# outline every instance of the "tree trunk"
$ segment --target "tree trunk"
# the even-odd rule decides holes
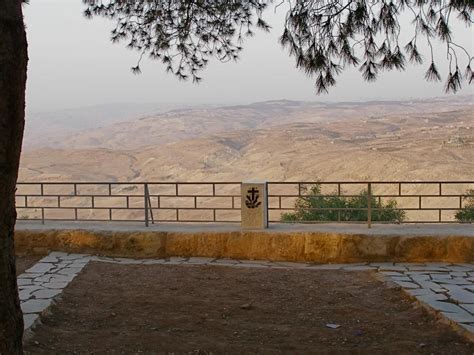
[[[27,44],[22,12],[22,0],[0,0],[0,354],[22,354],[23,319],[18,296],[16,277],[14,246],[14,228],[16,220],[15,196],[24,126],[25,106],[25,94],[27,63]]]

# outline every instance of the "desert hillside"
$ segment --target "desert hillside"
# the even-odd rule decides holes
[[[48,140],[31,134],[22,157],[20,180],[25,181],[235,181],[251,178],[274,180],[359,180],[363,179],[392,180],[474,180],[474,101],[472,96],[416,101],[345,103],[323,103],[280,100],[237,106],[192,108],[175,110],[84,130],[48,132]]]

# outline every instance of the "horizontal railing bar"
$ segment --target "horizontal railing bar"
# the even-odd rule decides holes
[[[136,223],[144,222],[140,219],[135,220],[133,219],[115,219],[111,220],[107,219],[83,219],[79,220],[71,219],[60,219],[57,218],[53,219],[44,219],[47,221],[53,221],[76,222],[138,222]],[[155,219],[155,222],[166,222],[173,223],[178,222],[191,223],[195,222],[210,223],[215,223],[213,222],[222,223],[240,223],[240,220],[237,221],[233,220],[219,220],[215,221],[211,219],[203,220],[167,220]],[[23,219],[19,218],[16,220],[31,221],[41,221],[41,218],[33,218]]]
[[[272,220],[268,221],[272,223],[293,224],[318,224],[331,223],[335,223],[339,224],[339,223],[362,224],[366,224],[368,221],[350,221],[352,220],[344,221],[345,220],[337,221],[332,220],[318,221],[290,221]],[[454,221],[444,221],[440,222],[439,220],[432,220],[428,221],[403,221],[402,223],[387,221],[372,221],[373,224],[431,224],[441,224],[439,223],[446,224],[460,224],[460,222]]]
[[[81,210],[79,209],[86,210],[111,210],[109,209],[116,210],[124,210],[139,211],[143,211],[143,208],[137,207],[128,207],[130,208],[124,207],[93,207],[89,206],[73,207],[66,207],[48,206],[30,207],[32,206],[26,207],[17,206],[17,208],[22,209],[42,209],[40,208],[49,209],[76,209]]]
[[[66,198],[81,197],[106,197],[110,198],[110,197],[114,198],[125,197],[139,197],[143,198],[146,196],[143,194],[130,195],[120,194],[111,194],[113,195],[105,194],[78,194],[74,195],[56,194],[16,194],[16,197],[62,197]],[[170,197],[174,198],[179,197],[187,197],[192,198],[196,197],[200,198],[209,198],[222,197],[231,198],[240,197],[240,195],[191,195],[188,194],[184,195],[168,195],[150,194],[149,197]]]
[[[82,207],[67,207],[47,206],[27,207],[17,206],[18,209],[27,210],[52,209],[69,210],[117,210],[124,211],[128,210],[133,211],[143,211],[143,208],[135,207]],[[223,210],[234,211],[241,209],[237,207],[208,207],[210,208],[200,207],[195,208],[193,207],[153,207],[150,209],[164,211],[187,210],[212,211],[213,210]],[[445,211],[455,211],[459,210],[459,207],[455,208],[453,207],[449,208],[443,207],[424,207],[420,208],[416,207],[408,207],[404,208],[400,207],[390,207],[390,210],[396,211],[398,210],[405,211],[409,210],[422,211],[440,210]],[[345,207],[337,208],[326,207],[322,208],[298,208],[297,210],[301,210],[308,211],[312,210],[316,211],[321,210],[332,210],[336,211],[339,210],[343,211],[360,210],[367,210],[369,207],[351,208],[350,207],[344,208]],[[268,207],[268,210],[275,210],[292,211],[296,210],[294,207]],[[372,210],[377,211],[386,211],[386,208],[382,207],[377,208],[375,207],[371,207]]]
[[[188,194],[184,195],[164,195],[154,194],[156,195],[151,194],[148,196],[153,197],[169,197],[173,198],[180,197],[186,197],[195,198],[193,197],[202,198],[208,198],[223,197],[230,198],[241,197],[241,195],[218,195],[220,194],[212,195],[197,195],[199,194],[193,195]]]
[[[102,181],[96,182],[56,182],[18,182],[17,185],[74,185],[72,184],[81,185],[142,185],[146,183],[150,185],[210,185],[214,184],[217,185],[240,185],[243,183],[233,181],[229,182],[225,181],[199,182],[186,182],[182,181],[178,182],[113,182],[106,182]],[[303,184],[305,185],[310,184],[314,185],[319,184],[365,184],[369,183],[376,184],[438,184],[457,184],[461,183],[465,184],[474,183],[474,180],[441,180],[437,181],[433,180],[421,181],[409,181],[405,180],[395,181],[379,181],[375,180],[373,181],[285,181],[281,182],[273,181],[268,181],[267,184],[272,185]]]
[[[268,210],[272,210],[295,211],[326,211],[356,211],[360,210],[361,211],[368,210],[368,207],[360,208],[332,208],[328,207],[320,208],[301,208],[295,209],[294,207],[288,208],[275,208],[277,207],[271,208],[269,206]],[[437,210],[446,211],[458,211],[460,208],[444,208],[440,207],[422,208],[417,208],[413,207],[407,208],[402,208],[390,207],[389,211],[439,211]],[[387,211],[387,208],[381,207],[379,208],[371,207],[371,210],[376,211]]]
[[[115,219],[111,220],[107,218],[108,219],[82,219],[78,220],[74,219],[48,218],[44,219],[47,221],[65,221],[72,222],[70,221],[77,222],[142,222],[142,220],[140,219],[122,219],[124,220]],[[16,220],[26,220],[26,221],[30,220],[32,221],[41,220],[41,218],[29,218],[25,219],[19,218]]]
[[[211,224],[215,222],[218,223],[222,222],[225,223],[240,223],[240,220],[220,220],[214,221],[213,219],[201,220],[173,220],[159,219],[155,219],[155,221],[162,222],[168,222],[173,223],[180,222],[189,223],[196,222],[209,223]]]
[[[92,198],[90,197],[105,198],[103,197],[112,198],[130,198],[135,197],[140,198],[144,198],[144,195],[71,195],[57,195],[49,194],[45,195],[33,194],[17,194],[16,197],[44,197],[55,198],[59,197],[64,198],[85,197]],[[416,198],[420,197],[425,198],[443,197],[452,198],[458,198],[460,197],[465,198],[474,197],[474,195],[466,194],[457,194],[437,195],[433,194],[427,195],[385,195],[371,195],[375,198],[381,197],[382,198],[401,198],[399,197]],[[337,198],[343,197],[350,198],[363,198],[367,196],[363,195],[334,195],[330,194],[326,195],[295,195],[279,194],[281,195],[272,194],[267,197],[280,198],[278,197],[287,198],[310,198],[314,197]],[[240,195],[167,195],[151,195],[150,193],[149,197],[157,197],[176,198],[180,197],[187,198],[214,198],[218,197],[227,198],[240,198]]]
[[[474,197],[474,195],[464,194],[458,194],[440,195],[436,194],[424,195],[419,194],[413,195],[414,194],[406,195],[396,195],[372,194],[371,196],[375,198],[382,197],[389,197],[393,198],[406,197],[412,197],[410,198],[417,197],[415,198],[422,197],[452,197],[450,198],[457,197],[455,198],[464,197]],[[322,195],[289,195],[283,194],[279,195],[273,194],[267,197],[274,197],[301,198],[321,197],[334,198],[347,197],[356,198],[354,197],[363,198],[367,198],[367,195],[343,195],[345,194],[337,195],[332,194]]]
[[[355,223],[366,224],[366,221],[343,221],[345,220],[337,221],[332,220],[322,221],[284,221],[275,219],[271,219],[268,221],[274,223],[297,224],[308,224],[331,223]],[[56,219],[46,218],[45,221],[54,221],[77,222],[135,222],[139,223],[143,220],[120,220],[112,219],[114,220],[104,219],[82,219],[78,220],[74,219],[62,219],[54,218]],[[437,224],[442,223],[461,224],[457,221],[448,220],[439,222],[439,220],[424,221],[416,220],[411,221],[403,221],[402,223],[387,221],[372,221],[372,223],[383,224],[393,224],[422,223],[426,223]],[[172,223],[179,222],[186,222],[184,223],[194,222],[213,223],[214,221],[212,219],[204,220],[164,220],[155,218],[155,222],[168,222]],[[17,220],[24,221],[41,221],[41,218],[17,218]],[[241,220],[218,220],[215,222],[231,223],[239,223]]]
[[[469,181],[464,180],[456,181],[451,180],[441,181],[379,181],[373,180],[375,181],[313,181],[315,182],[307,181],[288,181],[280,182],[270,181],[266,183],[269,185],[288,185],[290,184],[295,185],[299,184],[304,185],[316,185],[339,184],[343,185],[346,184],[369,184],[367,183],[376,184],[441,184],[467,184],[474,183],[474,181]]]
[[[89,207],[86,206],[82,207],[68,207],[46,206],[42,206],[30,207],[32,206],[25,207],[17,206],[18,209],[28,210],[47,209],[61,209],[67,210],[65,209],[71,210],[75,209],[82,210],[119,210],[124,211],[128,210],[133,211],[143,211],[143,208],[137,207]],[[223,210],[227,210],[231,211],[240,210],[240,208],[234,207],[236,208],[230,207],[211,207],[207,208],[203,207],[162,207],[158,208],[156,207],[152,207],[149,209],[158,210],[168,211],[183,210],[198,210],[202,211]]]
[[[411,185],[430,184],[473,184],[474,180],[445,180],[433,181],[435,180],[419,181],[379,181],[375,180],[373,181],[270,181],[266,183],[269,185],[332,185],[338,184],[345,185],[360,185],[369,183],[374,184],[392,185],[395,184]],[[71,181],[63,182],[54,181],[50,182],[28,182],[18,182],[17,185],[79,185],[135,185],[139,186],[144,184],[155,185],[241,185],[243,182],[227,181],[195,182],[186,181],[172,182],[159,181],[155,182],[107,182],[103,181],[93,182],[75,182]]]
[[[107,182],[101,181],[99,182],[17,182],[17,185],[42,185],[40,184],[49,185],[74,185],[72,184],[81,185],[136,185],[140,186],[146,183],[150,185],[202,185],[241,185],[243,182],[221,182],[223,181],[215,182],[145,182]]]

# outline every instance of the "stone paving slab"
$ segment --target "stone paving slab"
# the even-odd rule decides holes
[[[162,259],[138,259],[116,258],[54,252],[48,255],[18,277],[21,306],[24,314],[25,330],[33,327],[41,315],[90,261],[113,263],[127,265],[204,265],[247,268],[283,269],[330,270],[359,271],[374,271],[378,273],[384,278],[393,282],[403,289],[407,294],[417,299],[420,303],[451,323],[470,340],[474,342],[474,264],[424,263],[367,263],[345,264],[317,264],[286,262],[274,262],[262,260],[246,260],[218,259],[202,257],[173,257]]]
[[[91,259],[91,257],[87,255],[52,252],[37,263],[17,277],[18,282],[20,302],[24,317],[24,328],[27,329],[33,326],[43,312],[51,305],[54,300],[62,291],[74,278]]]

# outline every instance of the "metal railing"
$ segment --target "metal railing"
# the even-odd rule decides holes
[[[152,182],[142,183],[97,182],[92,183],[84,182],[22,182],[17,184],[16,200],[18,220],[35,220],[43,223],[47,220],[62,221],[105,221],[109,222],[118,221],[122,222],[143,221],[147,227],[149,223],[162,222],[240,222],[240,182],[188,182],[158,183]]]
[[[21,182],[17,184],[16,202],[19,220],[52,221],[71,221],[142,222],[147,226],[151,223],[176,222],[201,222],[205,223],[226,222],[240,222],[241,194],[241,182],[146,182],[140,183],[118,182]],[[367,223],[369,227],[374,223],[457,223],[454,214],[466,206],[466,192],[474,189],[474,181],[425,181],[421,182],[403,181],[388,182],[384,181],[361,181],[349,182],[337,181],[335,182],[269,182],[267,186],[268,190],[268,219],[270,223],[281,222],[314,223],[328,222],[355,223]],[[385,220],[380,216],[389,211],[392,217]]]
[[[268,182],[268,222],[313,223],[336,222],[345,223],[367,223],[369,229],[373,223],[459,223],[455,218],[455,213],[465,207],[468,198],[474,198],[474,195],[467,194],[469,190],[474,190],[474,181],[396,181],[392,182],[382,181],[358,181],[350,182],[337,181],[333,182]]]

